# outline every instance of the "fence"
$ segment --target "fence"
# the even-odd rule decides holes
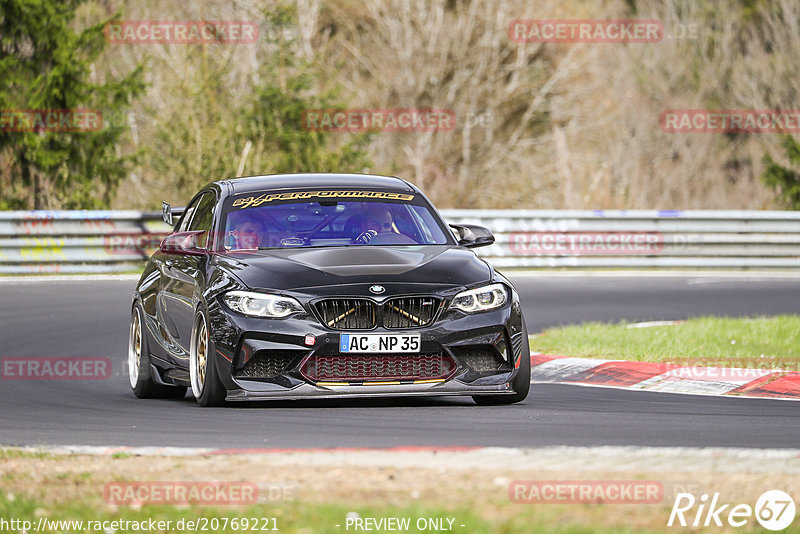
[[[490,228],[496,236],[495,244],[475,251],[497,267],[620,268],[671,268],[798,269],[800,263],[800,212],[762,211],[664,211],[638,210],[616,211],[522,210],[443,210],[442,214],[448,222],[477,224]],[[29,212],[0,212],[0,273],[119,272],[138,270],[170,228],[162,222],[160,213],[131,211],[33,211]]]

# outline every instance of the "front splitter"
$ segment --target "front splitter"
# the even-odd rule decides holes
[[[399,397],[415,397],[494,395],[513,394],[514,392],[508,383],[493,385],[469,386],[457,381],[448,382],[404,384],[336,385],[328,384],[324,385],[302,384],[290,389],[279,390],[261,390],[247,389],[229,390],[226,401],[278,400],[284,399],[319,399],[352,398]]]

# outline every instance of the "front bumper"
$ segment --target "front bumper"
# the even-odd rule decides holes
[[[304,315],[275,320],[252,318],[233,313],[219,304],[209,307],[212,335],[217,355],[215,361],[220,379],[228,391],[227,401],[248,400],[335,398],[359,398],[381,396],[501,395],[514,393],[511,384],[517,372],[522,357],[524,331],[518,297],[514,291],[509,303],[497,310],[474,314],[451,310],[442,312],[435,322],[427,327],[397,330],[379,327],[369,331],[339,331],[327,328],[313,315]],[[407,378],[403,380],[394,380],[389,377],[358,381],[315,381],[303,372],[303,362],[316,356],[338,357],[339,353],[339,335],[345,333],[395,334],[418,333],[421,339],[419,358],[438,354],[455,364],[443,378],[431,380]]]

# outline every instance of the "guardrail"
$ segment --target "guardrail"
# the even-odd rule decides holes
[[[160,212],[120,211],[12,211],[0,213],[0,273],[83,273],[122,272],[139,270],[160,241],[171,229],[162,221]]]
[[[447,222],[478,224],[490,228],[496,236],[495,244],[475,251],[497,267],[630,268],[686,267],[691,268],[800,269],[800,212],[766,211],[707,211],[603,210],[587,211],[555,210],[441,210]],[[20,211],[0,213],[0,273],[119,272],[138,270],[170,228],[162,222],[159,212],[119,211]]]
[[[447,210],[442,213],[449,222],[469,222],[489,227],[496,235],[496,244],[479,250],[481,255],[497,267],[658,268],[682,267],[687,268],[800,269],[800,212],[773,211],[639,210]]]

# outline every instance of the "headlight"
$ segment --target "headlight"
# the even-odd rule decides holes
[[[279,318],[286,317],[297,312],[305,311],[298,301],[293,298],[263,293],[240,291],[231,291],[222,296],[226,305],[233,310],[248,316],[256,317]]]
[[[452,302],[451,306],[467,313],[471,313],[491,310],[500,307],[505,304],[508,299],[508,294],[504,285],[500,284],[494,284],[483,287],[464,291],[456,295]]]

